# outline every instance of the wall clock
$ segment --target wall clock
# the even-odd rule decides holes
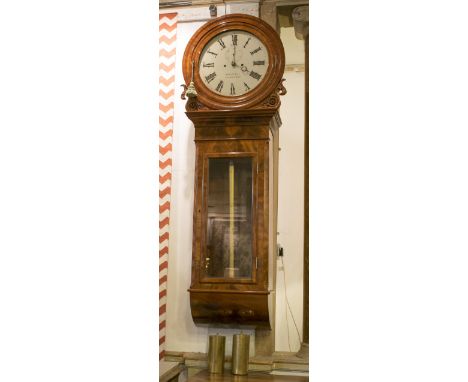
[[[214,19],[202,26],[191,38],[184,53],[183,66],[184,79],[187,84],[193,79],[198,95],[198,101],[205,108],[223,110],[244,109],[249,108],[268,98],[273,93],[277,94],[276,89],[281,82],[284,71],[284,50],[280,39],[276,31],[260,19],[249,15],[231,14]]]
[[[186,84],[192,81],[198,95],[189,97],[186,106],[186,115],[194,123],[196,155],[194,184],[193,236],[192,255],[192,277],[189,291],[192,316],[195,323],[228,326],[245,325],[260,328],[270,328],[271,301],[273,288],[273,254],[276,248],[275,209],[275,181],[280,98],[286,91],[282,85],[284,68],[284,50],[277,32],[259,18],[238,14],[231,14],[211,20],[201,27],[190,39],[183,57],[183,73]],[[184,91],[181,98],[186,99]]]

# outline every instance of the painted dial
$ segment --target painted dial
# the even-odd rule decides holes
[[[224,96],[231,97],[239,96],[251,91],[257,87],[262,81],[268,68],[269,62],[268,51],[265,45],[254,34],[239,30],[231,30],[220,34],[211,39],[204,48],[201,54],[199,64],[199,71],[200,77],[204,84],[211,90],[217,94]]]

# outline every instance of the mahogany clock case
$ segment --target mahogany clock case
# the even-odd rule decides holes
[[[261,19],[248,15],[232,14],[211,20],[201,27],[190,40],[184,54],[183,63],[183,74],[187,85],[193,80],[198,96],[187,99],[186,114],[194,124],[196,153],[195,162],[192,261],[191,285],[189,290],[191,311],[194,322],[198,325],[227,326],[233,327],[246,326],[267,329],[271,328],[269,303],[272,299],[269,270],[275,239],[269,235],[273,230],[273,212],[271,208],[274,199],[273,172],[273,149],[280,122],[278,114],[279,96],[286,92],[282,86],[284,67],[284,50],[277,32]],[[255,88],[240,96],[223,96],[205,86],[199,74],[200,57],[206,45],[221,33],[240,30],[252,34],[261,41],[268,51],[268,68],[262,80]],[[235,242],[235,266],[226,265],[226,260],[233,251],[233,235]],[[234,162],[232,179],[228,183],[227,166],[229,162]],[[215,172],[224,168],[224,174],[217,179]],[[236,189],[249,194],[239,198]],[[229,227],[234,220],[236,225],[235,232]],[[212,190],[221,199],[212,199]],[[236,202],[230,201],[231,195],[235,195]],[[223,207],[215,211],[217,203]],[[218,225],[213,228],[215,220]],[[237,273],[229,274],[230,270]]]
[[[192,282],[189,290],[192,316],[196,324],[207,324],[227,326],[241,325],[270,328],[268,304],[269,292],[268,283],[269,251],[269,154],[270,144],[269,140],[270,128],[266,117],[260,118],[254,126],[249,119],[243,119],[239,117],[236,122],[227,127],[208,123],[195,124],[196,156],[192,259]],[[242,260],[241,266],[251,270],[250,276],[230,278],[215,273],[210,275],[207,270],[214,260],[211,254],[209,239],[209,225],[210,160],[217,159],[249,159],[251,164],[251,182],[250,187],[252,199],[251,214],[252,218],[251,231],[251,255]],[[212,135],[213,131],[217,132],[216,137]]]

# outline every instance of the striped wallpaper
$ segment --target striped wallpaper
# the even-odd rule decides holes
[[[164,359],[165,343],[166,322],[167,278],[169,247],[169,233],[172,166],[172,142],[174,103],[175,79],[176,47],[177,13],[159,15],[159,115],[159,237],[159,359]]]

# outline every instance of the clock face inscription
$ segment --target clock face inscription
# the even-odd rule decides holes
[[[207,87],[214,92],[222,96],[233,97],[242,95],[254,89],[262,82],[269,65],[267,48],[257,37],[250,33],[239,30],[233,30],[219,34],[209,41],[203,50],[200,57],[199,68],[200,78]]]

